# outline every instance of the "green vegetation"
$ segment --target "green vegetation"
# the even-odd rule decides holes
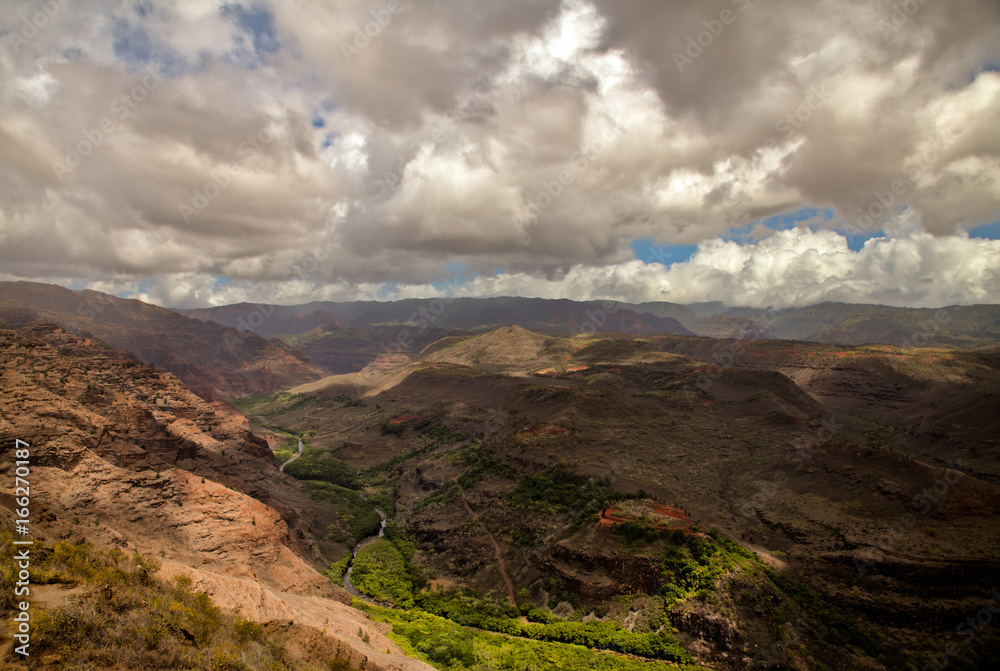
[[[238,612],[230,614],[215,606],[207,594],[193,590],[190,578],[181,575],[168,583],[157,578],[158,564],[137,554],[129,554],[116,549],[106,550],[87,544],[58,543],[44,546],[37,543],[32,549],[34,584],[66,583],[84,586],[84,593],[58,608],[33,608],[32,659],[52,654],[61,656],[61,668],[185,669],[191,671],[320,671],[317,667],[291,658],[279,634],[268,633],[264,627],[242,617]],[[16,577],[10,533],[0,534],[0,606],[9,613]],[[350,669],[345,660],[336,660],[337,668]]]
[[[431,505],[449,503],[457,498],[461,491],[459,485],[452,485],[439,489],[426,496],[417,499],[414,503],[414,507],[418,510]]]
[[[864,436],[872,448],[879,450],[885,449],[887,440],[892,436],[895,431],[894,427],[887,422],[885,423],[879,423],[876,429],[866,432]]]
[[[615,360],[628,357],[635,354],[650,351],[654,348],[649,343],[635,339],[619,338],[592,341],[584,347],[573,353],[572,358],[585,361],[594,361]]]
[[[603,506],[608,505],[612,502],[626,498],[623,494],[612,491],[605,483],[594,483],[588,478],[563,467],[556,466],[545,474],[529,475],[521,480],[509,497],[511,505],[533,508],[545,507],[554,512],[582,511],[592,509],[596,512]]]
[[[301,456],[293,462],[286,466],[285,473],[300,480],[309,481],[320,481],[350,489],[358,489],[360,485],[358,470],[336,459],[331,453],[306,446]]]
[[[339,584],[348,568],[353,558],[353,554],[349,551],[346,555],[339,560],[330,564],[329,568],[322,574],[333,582]]]
[[[453,464],[471,466],[461,474],[457,480],[462,489],[467,488],[484,479],[491,476],[496,476],[513,480],[517,478],[517,473],[513,468],[494,457],[492,448],[488,444],[475,443],[462,446],[446,455]]]
[[[359,551],[354,561],[352,581],[357,589],[381,602],[408,609],[416,608],[452,621],[457,624],[534,640],[566,643],[659,659],[688,662],[690,658],[673,636],[649,632],[631,633],[615,623],[599,622],[565,622],[525,604],[525,610],[534,615],[532,623],[526,624],[519,621],[520,609],[471,592],[459,590],[420,592],[423,581],[411,562],[414,550],[393,525],[386,529],[386,537],[367,544]]]
[[[441,617],[419,611],[401,612],[361,605],[375,621],[390,623],[393,627],[393,639],[405,649],[412,651],[429,663],[444,671],[521,671],[528,668],[534,671],[563,671],[567,669],[591,669],[595,671],[651,671],[657,669],[676,671],[700,671],[703,667],[687,664],[674,665],[631,659],[623,656],[589,650],[578,645],[513,638],[498,634],[471,630]]]
[[[396,512],[396,495],[394,485],[388,484],[374,484],[365,488],[364,493],[365,498],[375,506],[379,507],[390,517],[394,516]]]
[[[233,404],[247,417],[268,428],[273,428],[265,423],[266,419],[277,414],[290,412],[308,407],[314,404],[319,400],[316,396],[304,394],[292,394],[282,391],[271,394],[261,394],[234,399]]]
[[[714,592],[717,579],[736,565],[746,566],[759,564],[755,556],[738,544],[720,535],[714,528],[706,539],[696,535],[688,535],[678,530],[662,532],[665,542],[662,567],[668,582],[660,589],[660,595],[665,597],[667,608],[675,601],[695,597],[702,601],[709,600]]]
[[[360,591],[378,601],[395,605],[402,608],[412,608],[414,604],[414,585],[408,569],[408,560],[395,544],[383,537],[363,546],[356,555],[352,575],[352,584]]]
[[[272,451],[278,463],[281,464],[287,461],[294,456],[298,449],[298,439],[295,435],[285,432],[275,431],[280,437],[280,442],[278,447]]]
[[[512,468],[506,464],[496,459],[484,459],[467,471],[460,475],[457,481],[462,488],[467,488],[484,479],[491,476],[496,476],[513,480],[517,478],[517,472]]]
[[[335,508],[339,520],[327,528],[327,538],[334,542],[347,544],[352,547],[358,542],[377,533],[381,523],[381,519],[372,503],[366,500],[357,491],[320,481],[306,481],[310,498],[329,501]]]
[[[518,620],[519,610],[513,606],[465,591],[450,590],[417,594],[416,603],[419,608],[429,613],[443,617],[457,624],[534,640],[568,643],[596,649],[608,650],[650,658],[678,661],[690,661],[690,657],[675,639],[668,634],[632,633],[613,622],[566,622],[537,609],[528,609],[529,618],[536,622],[525,624]]]

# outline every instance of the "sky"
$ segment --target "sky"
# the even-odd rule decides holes
[[[0,11],[0,279],[50,282],[185,308],[236,303],[507,295],[786,307],[834,301],[920,307],[998,302],[1000,280],[1000,4],[994,0],[381,0],[213,2],[206,0],[3,0]]]

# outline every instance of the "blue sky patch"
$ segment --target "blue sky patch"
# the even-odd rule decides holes
[[[444,278],[431,283],[435,288],[442,291],[446,291],[450,288],[459,285],[465,284],[479,276],[478,273],[472,272],[470,268],[464,263],[460,262],[450,262],[442,265],[442,268],[446,273]]]
[[[970,229],[968,232],[970,238],[980,238],[994,240],[1000,239],[1000,220],[992,223],[983,225]]]
[[[222,16],[233,20],[235,24],[252,37],[253,47],[259,57],[277,52],[281,46],[275,31],[273,14],[265,7],[255,6],[248,9],[240,4],[228,4],[219,9]]]
[[[689,260],[697,249],[697,245],[656,245],[653,238],[634,239],[630,245],[636,258],[647,264],[658,263],[668,266],[672,264]]]

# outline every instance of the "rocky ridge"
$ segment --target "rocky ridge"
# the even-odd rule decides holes
[[[245,418],[221,402],[208,402],[194,394],[170,373],[157,372],[89,338],[72,335],[52,325],[35,325],[19,331],[0,330],[0,445],[8,453],[18,438],[31,444],[32,533],[41,538],[86,541],[142,553],[160,562],[164,578],[183,573],[224,608],[239,607],[245,615],[272,627],[295,628],[305,640],[328,641],[322,645],[364,669],[427,669],[426,665],[405,655],[376,625],[350,606],[346,593],[315,570],[326,562],[306,531],[308,512],[290,507],[301,484],[281,474],[264,441],[253,435]],[[14,502],[8,493],[0,495],[0,516],[8,526],[12,523]],[[4,459],[0,477],[12,479],[13,459]]]

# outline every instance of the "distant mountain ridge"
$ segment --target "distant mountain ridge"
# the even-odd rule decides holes
[[[253,333],[243,332],[215,323],[189,319],[173,311],[138,301],[87,290],[73,291],[60,286],[26,282],[0,282],[0,323],[12,328],[19,328],[33,321],[51,322],[65,328],[97,338],[116,349],[130,352],[144,362],[171,372],[199,393],[230,398],[275,390],[324,376],[327,372],[307,356],[280,341],[269,341]]]
[[[576,333],[593,331],[647,335],[659,333],[752,339],[774,338],[849,345],[877,343],[958,348],[994,347],[1000,345],[1000,305],[949,306],[941,308],[904,308],[863,304],[825,303],[807,307],[776,310],[745,307],[727,307],[721,302],[686,305],[664,302],[629,303],[602,301],[504,297],[496,298],[408,299],[400,301],[314,302],[290,307],[249,303],[179,311],[188,316],[254,332],[265,337],[299,335],[317,327],[417,326],[419,330],[436,329],[484,330],[506,326],[517,326],[538,332]]]
[[[172,310],[88,290],[73,291],[60,286],[26,282],[0,282],[0,323],[15,329],[35,321],[46,321],[100,339],[112,347],[131,352],[142,361],[172,372],[199,393],[232,398],[290,388],[337,374],[355,373],[384,355],[416,356],[423,348],[442,338],[473,335],[500,328],[517,327],[541,334],[568,335],[600,332],[645,336],[664,334],[745,340],[801,340],[837,345],[881,344],[971,349],[1000,347],[1000,305],[953,306],[937,309],[916,309],[833,303],[777,311],[704,303],[687,306],[664,302],[630,304],[612,301],[581,301],[516,297],[421,299],[394,301],[314,302],[294,307],[247,303],[192,310]]]
[[[660,333],[695,335],[678,320],[669,316],[659,316],[619,303],[604,301],[581,302],[564,299],[498,297],[494,298],[408,299],[398,301],[316,302],[292,306],[282,306],[248,303],[190,310],[178,310],[181,314],[201,320],[211,320],[227,326],[246,329],[267,337],[299,334],[317,326],[317,319],[309,316],[325,313],[345,326],[364,327],[382,325],[415,325],[422,329],[429,328],[484,330],[507,326],[516,326],[535,331],[584,332],[606,331],[645,335]]]

